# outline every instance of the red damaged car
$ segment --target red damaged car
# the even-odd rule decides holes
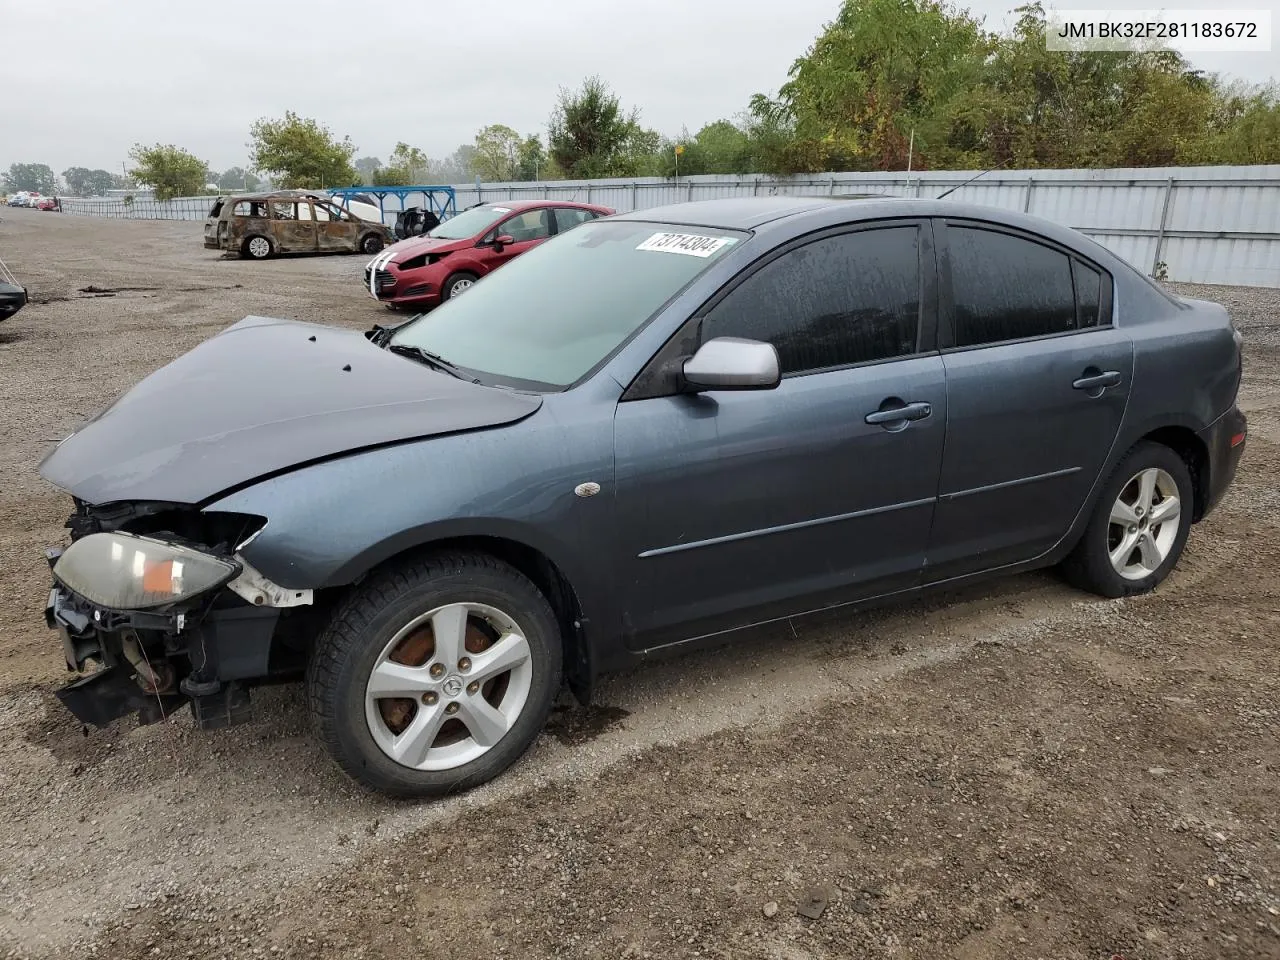
[[[469,288],[476,280],[540,243],[583,222],[616,213],[613,209],[599,205],[559,201],[485,203],[472,207],[434,227],[424,235],[405,239],[388,247],[366,265],[364,280],[366,288],[374,298],[395,307],[424,307],[437,305]]]

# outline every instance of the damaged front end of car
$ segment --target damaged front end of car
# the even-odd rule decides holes
[[[47,625],[60,633],[68,670],[85,674],[57,692],[59,699],[81,722],[101,727],[132,713],[144,724],[158,721],[190,704],[198,727],[208,729],[228,726],[250,718],[250,684],[297,678],[305,661],[305,644],[290,638],[307,632],[290,630],[315,610],[313,591],[284,589],[261,576],[239,553],[266,525],[265,517],[203,511],[189,505],[147,502],[94,506],[79,500],[69,521],[71,545],[45,551],[54,579],[45,613]]]

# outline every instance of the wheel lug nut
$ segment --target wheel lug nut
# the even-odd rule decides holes
[[[471,665],[471,660],[466,657],[462,657],[458,662],[458,666],[460,670],[466,670],[470,669]]]
[[[468,686],[466,691],[470,694],[474,694],[478,691],[480,686],[477,681],[472,681]]]
[[[434,692],[427,692],[423,694],[422,699],[423,703],[427,705],[434,705],[438,700],[438,695]]]
[[[431,677],[438,678],[444,674],[445,670],[443,664],[436,663],[431,665],[429,672]]]
[[[457,702],[452,702],[447,704],[444,711],[448,714],[456,714],[459,708]]]
[[[1137,528],[1138,529],[1136,525],[1130,525],[1129,528],[1129,533],[1133,533],[1137,532]]]

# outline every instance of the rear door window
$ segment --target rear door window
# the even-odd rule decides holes
[[[956,347],[966,347],[1062,333],[1078,329],[1071,260],[1065,253],[1027,239],[992,230],[949,224],[947,228]]]
[[[322,222],[338,221],[345,222],[351,222],[351,216],[344,211],[327,203],[316,201],[314,207],[317,221]]]
[[[589,210],[574,208],[555,208],[554,212],[557,225],[557,232],[562,233],[588,220],[596,218],[597,214]]]

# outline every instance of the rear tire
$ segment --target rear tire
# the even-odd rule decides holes
[[[396,797],[427,797],[467,790],[498,776],[528,750],[542,728],[562,680],[562,643],[557,620],[545,597],[525,575],[493,557],[480,553],[451,552],[435,554],[388,570],[361,584],[338,609],[314,646],[308,666],[306,693],[318,737],[345,772],[371,789]]]
[[[1194,508],[1194,486],[1186,462],[1171,448],[1145,440],[1133,447],[1117,466],[1101,492],[1081,539],[1062,565],[1063,576],[1075,586],[1104,597],[1115,598],[1146,593],[1156,588],[1171,572],[1181,556],[1190,530]]]
[[[470,288],[479,279],[474,275],[467,272],[460,272],[452,275],[448,278],[442,289],[442,301],[448,300]]]

